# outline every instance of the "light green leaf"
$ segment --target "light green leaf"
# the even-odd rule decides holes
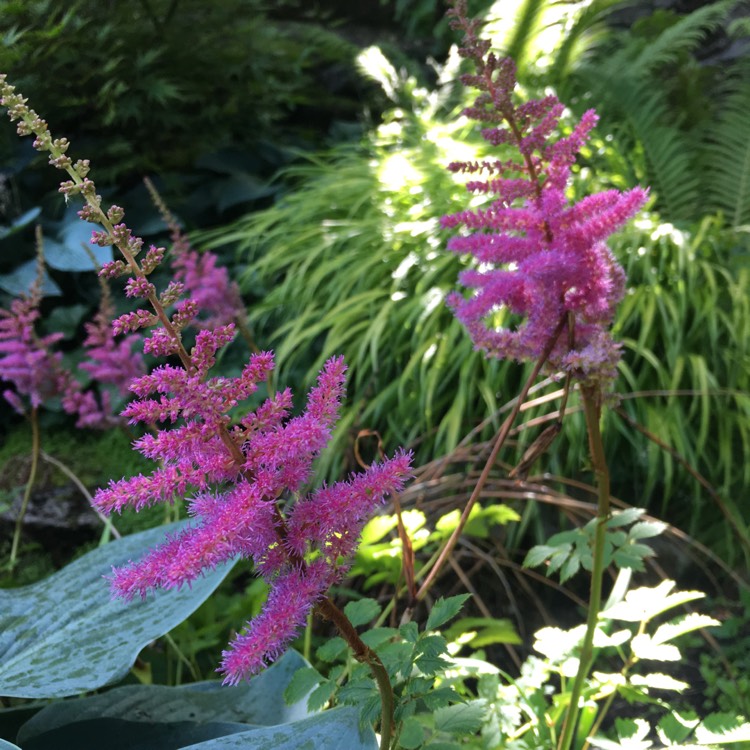
[[[690,686],[687,683],[677,680],[670,676],[665,674],[652,672],[645,675],[633,675],[630,679],[630,683],[635,686],[652,688],[663,690],[672,690],[678,692],[682,692]]]
[[[628,531],[628,536],[630,540],[635,540],[649,538],[660,535],[667,527],[665,523],[654,521],[643,521],[634,524]]]
[[[445,631],[444,635],[447,641],[452,642],[461,639],[461,643],[468,645],[474,650],[491,644],[502,643],[520,644],[521,640],[512,622],[506,619],[476,617],[474,618],[462,618],[458,620]]]
[[[158,591],[145,599],[128,602],[111,599],[109,587],[104,577],[110,574],[112,566],[122,565],[145,554],[149,549],[163,541],[166,533],[179,531],[188,523],[183,521],[123,538],[96,549],[41,582],[17,589],[0,590],[0,695],[31,698],[70,696],[106,685],[123,677],[128,671],[143,647],[170,630],[191,614],[215,589],[231,569],[234,563],[222,565],[180,590]]]
[[[311,692],[315,688],[326,679],[313,667],[299,668],[293,675],[284,692],[284,701],[291,704],[301,701],[307,697]]]
[[[610,529],[628,525],[638,520],[645,512],[645,510],[640,508],[629,508],[624,510],[614,512],[611,517],[607,522],[607,528]]]
[[[628,592],[623,600],[603,612],[601,616],[605,619],[616,619],[633,622],[644,622],[669,609],[706,596],[702,592],[692,591],[669,593],[675,587],[675,581],[667,580],[652,588],[646,587],[632,590]]]
[[[738,717],[728,714],[713,714],[705,718],[695,731],[696,742],[701,745],[721,744],[739,742],[750,742],[750,722],[743,721],[743,717]]]
[[[706,627],[717,627],[721,625],[719,621],[709,616],[696,613],[691,613],[677,620],[660,625],[653,634],[653,640],[657,643],[664,643],[684,634]]]
[[[698,725],[700,720],[691,711],[691,714],[681,714],[677,711],[672,711],[661,718],[656,728],[657,734],[662,743],[669,745],[673,745],[683,742],[692,732],[694,728]]]
[[[651,636],[646,634],[642,634],[634,637],[631,642],[631,647],[634,655],[640,659],[647,659],[663,661],[679,661],[681,657],[679,649],[674,645],[655,642]]]
[[[529,550],[523,562],[523,567],[537,567],[546,561],[557,549],[557,547],[546,545],[536,545]]]
[[[346,650],[347,646],[345,641],[340,636],[336,636],[326,641],[323,645],[318,648],[316,654],[319,659],[328,662],[333,662]]]

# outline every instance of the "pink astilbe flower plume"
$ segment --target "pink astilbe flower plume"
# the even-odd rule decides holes
[[[514,62],[498,58],[490,51],[488,42],[477,37],[478,21],[467,19],[466,0],[453,0],[451,26],[465,35],[459,53],[473,62],[477,72],[460,77],[465,86],[479,90],[473,105],[463,110],[465,115],[482,123],[484,139],[494,147],[515,148],[522,158],[502,161],[459,162],[449,165],[450,170],[483,177],[466,182],[468,192],[493,196],[486,208],[463,211],[441,218],[443,228],[465,227],[469,233],[450,239],[448,247],[455,252],[472,254],[481,266],[462,272],[460,282],[475,292],[469,299],[455,292],[448,300],[459,320],[465,325],[477,347],[494,357],[524,361],[538,359],[564,319],[565,323],[549,358],[549,364],[587,382],[613,379],[620,353],[608,330],[625,288],[624,272],[606,245],[606,239],[637,213],[647,199],[647,191],[637,187],[623,193],[612,189],[571,204],[565,193],[576,156],[587,140],[598,118],[592,110],[586,112],[569,135],[554,138],[564,106],[553,96],[516,104],[514,98],[516,82]],[[510,315],[521,321],[515,327],[503,324]]]
[[[171,265],[175,272],[175,281],[184,285],[186,291],[196,302],[202,315],[193,322],[199,328],[211,328],[240,320],[245,317],[245,308],[236,283],[230,280],[227,269],[219,265],[217,256],[209,251],[199,252],[193,247],[174,216],[169,210],[151,181],[146,178],[145,182],[153,201],[170,231],[172,243],[170,259]]]
[[[81,196],[85,201],[80,217],[101,227],[91,239],[100,245],[116,245],[123,258],[104,265],[100,275],[109,279],[127,275],[126,295],[147,300],[152,309],[130,312],[112,322],[114,332],[131,332],[156,325],[143,346],[146,352],[174,356],[176,361],[134,378],[129,385],[136,398],[121,414],[131,421],[149,424],[155,430],[136,441],[135,448],[160,464],[151,474],[115,481],[95,494],[94,504],[106,513],[187,498],[191,523],[141,559],[113,571],[111,581],[114,594],[129,599],[157,588],[179,588],[232,557],[248,558],[271,587],[264,611],[231,643],[222,663],[225,682],[234,684],[260,670],[284,650],[317,602],[335,610],[332,602],[321,602],[328,588],[344,577],[364,523],[389,493],[399,492],[409,474],[411,455],[402,452],[347,480],[305,496],[304,489],[313,476],[313,462],[330,440],[344,391],[346,365],[341,357],[327,361],[301,415],[291,416],[292,396],[288,390],[276,394],[237,421],[231,417],[268,377],[274,365],[272,353],[256,352],[238,377],[210,376],[217,352],[234,338],[235,325],[228,321],[198,331],[193,348],[188,352],[180,334],[200,314],[205,298],[197,296],[187,273],[160,292],[147,278],[164,258],[164,250],[152,247],[140,258],[144,243],[122,222],[124,210],[114,205],[105,211],[89,174],[89,161],[73,162],[66,154],[69,145],[66,139],[53,139],[45,123],[0,75],[0,100],[22,135],[35,134],[34,148],[50,153],[50,163],[71,176],[59,189],[68,197]],[[189,300],[180,297],[186,289],[193,295]]]
[[[88,359],[80,363],[79,368],[91,376],[91,386],[98,385],[98,394],[91,388],[85,391],[76,385],[68,389],[63,399],[63,407],[69,414],[78,414],[77,427],[105,429],[122,424],[122,419],[115,414],[115,399],[124,399],[130,395],[129,386],[132,380],[146,371],[142,356],[134,350],[134,345],[141,340],[139,335],[130,334],[116,340],[112,325],[114,309],[108,284],[104,277],[100,277],[100,285],[102,292],[100,307],[93,320],[85,324],[86,337],[83,343]]]
[[[8,310],[0,308],[0,380],[12,384],[14,389],[3,390],[4,399],[20,414],[27,412],[22,397],[26,397],[32,409],[36,409],[48,399],[65,393],[71,388],[71,380],[68,372],[62,367],[62,353],[53,351],[55,344],[64,337],[58,332],[39,337],[34,327],[40,317],[41,289],[43,274],[43,257],[41,249],[41,233],[38,231],[38,275],[28,295],[13,299]]]

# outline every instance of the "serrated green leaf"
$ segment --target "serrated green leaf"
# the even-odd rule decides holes
[[[704,718],[700,725],[695,729],[695,738],[698,744],[703,745],[722,744],[740,742],[750,742],[750,722],[744,722],[743,717],[739,717],[729,714],[713,714]]]
[[[382,609],[378,602],[370,598],[367,598],[356,601],[350,602],[344,607],[344,613],[350,621],[352,625],[356,627],[365,624],[378,617]]]
[[[460,618],[444,632],[444,636],[448,642],[456,642],[460,637],[462,642],[474,649],[478,649],[485,646],[499,643],[520,644],[521,640],[512,622],[507,619],[485,618]],[[462,636],[466,637],[473,632],[473,637],[469,640],[465,640]]]
[[[677,680],[670,676],[662,673],[651,672],[645,675],[632,675],[630,679],[631,684],[638,687],[645,687],[662,690],[670,690],[678,692],[684,692],[689,686],[687,683]]]
[[[634,655],[640,659],[646,659],[662,661],[679,661],[681,657],[679,649],[675,645],[654,642],[653,638],[647,634],[641,634],[634,637],[631,641],[631,647]]]
[[[523,562],[523,567],[536,567],[543,564],[556,550],[558,548],[548,545],[536,545],[529,550]]]
[[[454,734],[461,734],[475,732],[481,728],[485,712],[485,707],[483,701],[475,701],[449,706],[435,710],[434,715],[435,726],[436,730]]]
[[[425,734],[424,729],[417,719],[410,717],[404,720],[401,726],[399,737],[399,745],[407,750],[415,750],[421,746],[424,741]]]
[[[315,712],[321,710],[330,699],[336,690],[337,684],[332,680],[326,680],[313,690],[308,699],[307,704],[308,710]]]
[[[571,555],[562,566],[560,570],[560,581],[563,583],[573,577],[577,573],[580,568],[580,558],[574,555]]]
[[[649,538],[660,535],[666,528],[666,524],[656,521],[642,521],[634,524],[628,531],[628,535],[629,539],[634,540]]]
[[[611,517],[607,522],[607,528],[610,529],[628,525],[636,521],[645,513],[645,509],[635,508],[629,508],[624,510],[614,512]]]
[[[305,667],[297,670],[292,677],[284,692],[284,699],[287,704],[293,704],[306,698],[312,690],[326,679],[313,667]]]
[[[111,568],[140,558],[152,547],[163,541],[166,534],[180,531],[188,524],[184,521],[125,537],[93,550],[48,578],[30,586],[0,591],[0,695],[31,698],[69,696],[92,690],[119,679],[127,673],[142,648],[180,623],[208,597],[232,568],[234,562],[219,566],[180,590],[158,591],[145,599],[128,602],[112,599],[105,577],[111,573]]]
[[[441,598],[436,601],[431,610],[425,625],[425,630],[428,631],[434,630],[452,619],[458,614],[466,600],[470,598],[470,594],[461,594],[447,599]]]
[[[411,621],[399,627],[399,632],[402,638],[409,643],[415,644],[417,642],[419,635],[417,623]]]
[[[689,736],[700,721],[695,714],[682,714],[677,711],[672,711],[660,719],[656,727],[657,734],[661,742],[668,745],[676,745],[683,742]]]
[[[364,643],[371,648],[377,648],[399,634],[398,628],[384,627],[376,627],[368,630],[361,634],[361,638]]]
[[[689,613],[689,614],[672,622],[664,623],[657,628],[653,635],[654,642],[659,643],[664,643],[682,635],[706,627],[717,627],[721,625],[719,621],[709,616],[696,613]]]
[[[333,662],[339,658],[347,649],[347,644],[340,636],[334,636],[327,641],[317,649],[316,656],[323,661],[328,662]]]

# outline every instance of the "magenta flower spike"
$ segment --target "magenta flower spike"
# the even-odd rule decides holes
[[[515,67],[511,59],[498,59],[489,49],[489,43],[476,37],[478,22],[467,19],[465,0],[457,0],[449,12],[453,27],[464,32],[464,41],[459,53],[473,61],[477,73],[461,76],[463,84],[480,91],[473,105],[463,110],[466,116],[482,123],[484,140],[506,153],[512,146],[521,158],[452,163],[449,170],[477,176],[465,184],[469,193],[493,196],[487,207],[458,212],[441,218],[443,228],[463,227],[469,231],[448,241],[453,252],[473,255],[479,266],[462,272],[460,282],[474,293],[468,298],[454,292],[448,300],[458,319],[464,324],[477,347],[493,357],[525,361],[538,359],[564,320],[564,325],[549,358],[550,365],[586,382],[614,379],[620,351],[608,332],[615,310],[625,291],[625,273],[606,245],[606,239],[637,213],[647,199],[647,191],[637,187],[623,193],[610,189],[572,204],[565,193],[570,183],[571,167],[598,119],[593,110],[587,111],[569,135],[555,137],[564,108],[554,95],[518,104],[514,103]],[[508,324],[508,317],[519,322]]]
[[[60,352],[53,352],[54,345],[64,336],[55,333],[40,337],[35,332],[35,324],[40,316],[38,306],[41,299],[35,288],[29,296],[15,299],[10,303],[10,309],[0,309],[0,380],[11,383],[15,390],[8,389],[3,392],[3,396],[20,415],[26,411],[22,397],[27,397],[33,410],[38,407],[47,399],[65,393],[70,383],[68,373],[62,368]]]
[[[243,437],[243,466],[232,463],[217,428],[227,424],[226,412],[256,389],[274,365],[271,354],[254,355],[239,379],[201,379],[224,336],[202,330],[192,354],[193,361],[202,363],[193,377],[181,368],[165,366],[134,381],[131,389],[141,398],[123,412],[134,422],[181,422],[171,429],[145,435],[135,445],[145,455],[162,463],[149,477],[140,476],[115,482],[95,495],[95,504],[105,512],[172,500],[194,490],[188,505],[193,524],[136,562],[112,572],[113,593],[128,599],[156,588],[178,588],[196,579],[201,573],[237,556],[251,559],[271,588],[264,610],[231,645],[221,667],[230,685],[261,670],[286,648],[320,597],[346,574],[364,524],[388,494],[399,491],[410,471],[410,455],[402,452],[363,473],[293,501],[278,503],[282,497],[296,497],[312,476],[312,462],[329,440],[343,394],[345,367],[342,358],[329,359],[309,395],[306,411],[290,419],[291,392],[280,392],[242,420],[234,430]]]
[[[66,139],[53,139],[46,124],[0,74],[0,104],[6,107],[20,135],[35,135],[34,148],[50,153],[49,162],[70,176],[59,189],[66,197],[81,196],[86,202],[79,216],[102,227],[91,236],[94,243],[117,246],[123,258],[104,265],[99,275],[109,279],[127,275],[125,295],[148,300],[151,310],[140,309],[120,316],[111,324],[115,334],[154,327],[144,343],[144,351],[174,360],[132,380],[129,387],[137,398],[121,413],[133,423],[146,423],[155,430],[136,441],[135,448],[160,464],[151,474],[115,481],[95,494],[94,504],[105,513],[186,498],[192,523],[138,560],[112,571],[112,594],[129,599],[157,588],[173,589],[189,584],[204,572],[234,557],[249,558],[271,588],[264,610],[232,641],[221,666],[226,683],[234,684],[262,669],[282,652],[329,587],[345,575],[365,521],[389,493],[399,492],[410,473],[411,455],[402,451],[348,480],[307,495],[303,491],[313,475],[313,462],[329,441],[344,393],[346,365],[341,357],[327,361],[301,415],[291,416],[291,392],[280,391],[237,422],[231,415],[267,378],[274,365],[272,353],[254,353],[238,377],[210,376],[219,349],[233,340],[235,330],[232,322],[199,331],[188,353],[181,332],[200,315],[202,298],[180,299],[189,279],[170,282],[160,294],[148,278],[164,257],[164,249],[152,247],[139,259],[144,244],[122,221],[125,211],[116,205],[104,211],[86,160],[73,161],[65,154],[70,145]],[[7,322],[5,341],[26,333],[30,311],[18,322]],[[31,379],[27,390],[37,394],[37,383]]]

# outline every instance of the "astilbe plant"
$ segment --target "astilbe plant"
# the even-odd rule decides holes
[[[640,186],[627,191],[607,190],[571,204],[566,194],[571,180],[571,167],[598,119],[593,110],[586,111],[568,136],[557,135],[564,106],[554,95],[517,103],[515,65],[510,58],[498,58],[490,49],[490,43],[477,37],[478,21],[467,19],[465,4],[458,1],[450,12],[453,27],[464,33],[460,55],[474,62],[475,72],[461,76],[463,85],[479,90],[474,103],[463,111],[466,116],[481,123],[483,138],[495,148],[506,146],[516,154],[513,158],[451,163],[451,171],[486,177],[469,181],[465,186],[471,194],[492,196],[491,202],[479,209],[461,211],[442,218],[443,228],[465,227],[470,233],[450,239],[449,249],[474,256],[481,267],[462,272],[461,282],[476,292],[468,299],[456,293],[448,299],[458,318],[465,324],[475,343],[490,356],[524,361],[538,359],[554,334],[556,340],[547,357],[550,365],[584,381],[614,378],[620,353],[608,330],[625,289],[625,273],[606,245],[606,239],[638,212],[648,195]],[[517,327],[494,325],[500,312],[522,319]]]
[[[218,350],[234,338],[233,323],[199,331],[189,352],[180,333],[201,312],[195,299],[180,299],[186,284],[173,281],[159,294],[148,278],[165,256],[163,248],[152,247],[138,260],[143,244],[122,221],[125,212],[115,205],[105,211],[89,173],[89,161],[74,162],[66,155],[68,140],[53,139],[46,124],[0,75],[0,100],[22,135],[35,134],[34,148],[49,153],[49,162],[70,176],[59,188],[67,199],[81,195],[85,202],[80,218],[101,225],[91,240],[101,245],[116,245],[124,258],[105,264],[100,273],[107,278],[127,276],[125,295],[148,301],[152,310],[139,309],[116,318],[112,328],[117,334],[153,327],[144,343],[144,351],[153,355],[176,357],[180,364],[167,364],[135,379],[130,386],[138,398],[122,412],[132,422],[143,422],[157,428],[137,441],[138,450],[161,463],[151,475],[120,480],[97,492],[94,504],[107,514],[129,506],[138,509],[193,493],[188,503],[193,523],[138,561],[112,572],[113,594],[129,599],[155,588],[178,588],[196,579],[204,571],[237,556],[251,558],[271,589],[265,608],[228,647],[221,668],[227,683],[235,683],[257,672],[283,651],[315,605],[323,616],[334,621],[360,660],[369,664],[383,694],[382,728],[384,747],[388,742],[394,702],[386,671],[377,656],[359,638],[340,610],[324,595],[330,586],[344,577],[364,523],[387,494],[399,491],[410,472],[411,456],[403,451],[351,478],[303,495],[303,489],[312,477],[314,459],[329,440],[344,390],[345,363],[337,357],[326,363],[301,415],[291,418],[292,395],[287,389],[271,396],[253,412],[234,423],[229,414],[254,392],[274,366],[271,353],[254,353],[239,377],[209,376]]]
[[[591,551],[591,584],[587,620],[578,666],[557,748],[569,750],[577,727],[583,686],[594,661],[594,636],[601,607],[607,521],[610,515],[609,473],[604,454],[600,423],[604,394],[615,375],[620,352],[609,331],[617,303],[625,292],[625,274],[606,246],[606,239],[636,213],[646,200],[648,192],[638,187],[623,193],[614,189],[586,197],[572,205],[567,198],[572,165],[597,120],[593,110],[585,113],[569,135],[558,136],[564,107],[554,95],[518,103],[514,62],[494,55],[488,42],[477,37],[478,21],[468,18],[466,0],[453,0],[449,13],[452,27],[464,34],[459,54],[473,63],[474,72],[461,76],[462,84],[479,92],[464,114],[482,124],[482,136],[494,148],[513,154],[513,158],[453,163],[450,170],[488,177],[467,182],[468,192],[493,196],[487,207],[459,212],[442,218],[444,228],[463,227],[470,231],[449,241],[452,251],[474,255],[481,267],[462,272],[461,282],[476,292],[468,299],[457,293],[448,300],[476,343],[488,356],[536,362],[513,410],[500,429],[488,460],[452,538],[420,590],[422,594],[456,542],[533,380],[545,365],[564,373],[566,381],[557,421],[541,434],[521,463],[531,462],[547,448],[560,428],[571,383],[578,383],[587,428],[592,463],[597,485],[597,511]],[[515,327],[497,325],[509,315],[522,321]]]

